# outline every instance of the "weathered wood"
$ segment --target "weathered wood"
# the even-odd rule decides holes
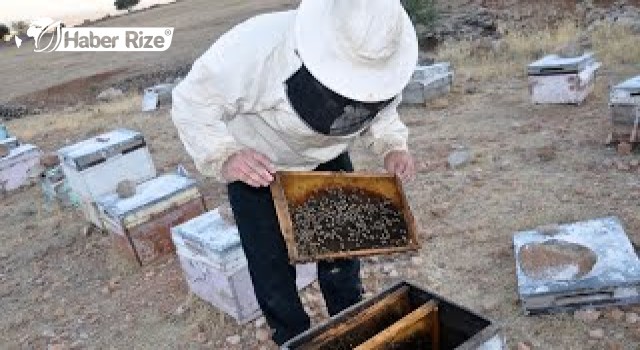
[[[439,350],[439,332],[438,307],[436,301],[430,301],[412,312],[366,342],[355,348],[357,350],[376,350],[399,349],[408,349],[412,346],[411,343],[417,342],[421,339],[429,339],[428,342],[433,350]]]
[[[364,309],[357,313],[343,318],[335,324],[332,328],[312,339],[305,345],[299,348],[300,350],[323,349],[339,349],[341,344],[348,348],[352,348],[365,341],[395,322],[398,319],[411,312],[411,307],[409,297],[409,289],[406,285],[389,294],[369,307]]]
[[[296,172],[285,171],[277,173],[274,181],[271,186],[271,191],[282,234],[286,243],[290,261],[294,263],[301,263],[314,261],[387,254],[391,254],[399,252],[414,251],[420,248],[415,222],[400,180],[393,175],[362,172],[355,173],[306,171]],[[400,210],[407,227],[407,243],[400,247],[396,246],[379,248],[338,251],[327,253],[317,253],[311,256],[302,256],[297,245],[296,234],[291,216],[290,207],[304,203],[315,190],[330,187],[358,188],[387,198],[394,206]]]

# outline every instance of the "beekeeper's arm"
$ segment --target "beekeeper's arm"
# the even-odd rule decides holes
[[[237,142],[228,130],[226,123],[251,107],[256,95],[252,79],[256,74],[254,65],[243,61],[253,56],[248,52],[251,45],[238,45],[231,33],[222,37],[200,58],[196,61],[187,77],[174,89],[173,96],[172,119],[178,130],[181,139],[187,151],[194,160],[197,168],[203,175],[213,177],[223,182],[242,181],[256,187],[268,185],[270,176],[269,172],[272,168],[271,162],[263,155],[253,150],[245,149]]]
[[[366,147],[374,153],[384,159],[384,164],[387,171],[398,176],[404,180],[412,178],[415,174],[415,166],[412,158],[408,151],[408,129],[404,123],[400,120],[397,110],[401,100],[400,95],[393,100],[391,104],[378,113],[371,126],[365,132],[362,136]]]

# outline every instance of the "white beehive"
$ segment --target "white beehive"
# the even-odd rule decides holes
[[[41,151],[33,145],[28,144],[24,144],[11,149],[8,155],[0,159],[0,193],[16,189],[26,184],[32,174],[32,170],[36,168],[40,161]]]
[[[596,71],[600,68],[601,64],[595,61],[593,54],[588,53],[578,57],[565,58],[554,55],[549,55],[529,65],[527,71],[529,79],[529,89],[533,103],[540,104],[581,104],[593,90],[595,82]]]
[[[62,161],[62,169],[72,191],[77,195],[80,202],[80,206],[87,220],[97,226],[102,227],[95,201],[97,197],[113,192],[120,181],[129,180],[139,183],[156,177],[156,170],[144,138],[139,132],[123,129],[118,129],[61,149],[57,151]]]
[[[432,99],[446,94],[450,92],[453,79],[453,74],[450,63],[437,63],[429,66],[418,66],[415,70],[408,85],[404,89],[402,95],[402,103],[409,104],[423,104]]]
[[[613,87],[610,92],[610,98],[609,102],[612,126],[611,141],[620,142],[638,142],[640,139],[640,113],[640,76],[636,76],[621,83]]]
[[[172,229],[172,237],[189,287],[192,292],[234,318],[238,323],[243,324],[257,318],[261,313],[253,288],[248,269],[246,258],[240,243],[240,238],[236,226],[226,222],[216,209]],[[296,265],[297,273],[297,287],[302,289],[316,280],[316,268],[315,264]]]

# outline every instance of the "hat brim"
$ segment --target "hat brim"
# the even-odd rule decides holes
[[[295,26],[295,38],[298,52],[304,64],[314,77],[324,85],[338,94],[351,99],[364,102],[373,102],[387,100],[401,93],[403,89],[408,83],[415,69],[418,58],[418,43],[415,30],[406,12],[402,10],[403,26],[397,50],[389,57],[378,62],[365,62],[356,60],[337,45],[334,37],[330,33],[334,30],[331,26],[333,20],[330,16],[331,1],[323,0],[303,0],[298,10]]]

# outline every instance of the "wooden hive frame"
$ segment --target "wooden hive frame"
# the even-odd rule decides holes
[[[396,322],[385,330],[355,348],[355,350],[379,350],[396,349],[399,344],[407,343],[417,338],[424,339],[430,339],[431,350],[440,350],[439,339],[440,334],[437,302],[432,300],[426,303],[422,306]]]
[[[277,173],[274,181],[270,187],[280,226],[287,247],[290,263],[301,263],[313,261],[387,254],[418,250],[420,246],[417,236],[417,232],[414,218],[403,190],[401,181],[396,176],[385,174],[364,173],[326,172],[315,171],[301,172],[286,171]],[[302,255],[296,242],[296,236],[290,211],[290,205],[298,205],[304,202],[313,190],[321,189],[328,187],[346,187],[362,189],[383,196],[392,201],[393,205],[400,210],[407,226],[407,233],[408,243],[404,246],[387,247],[336,252],[318,254],[311,256]]]

